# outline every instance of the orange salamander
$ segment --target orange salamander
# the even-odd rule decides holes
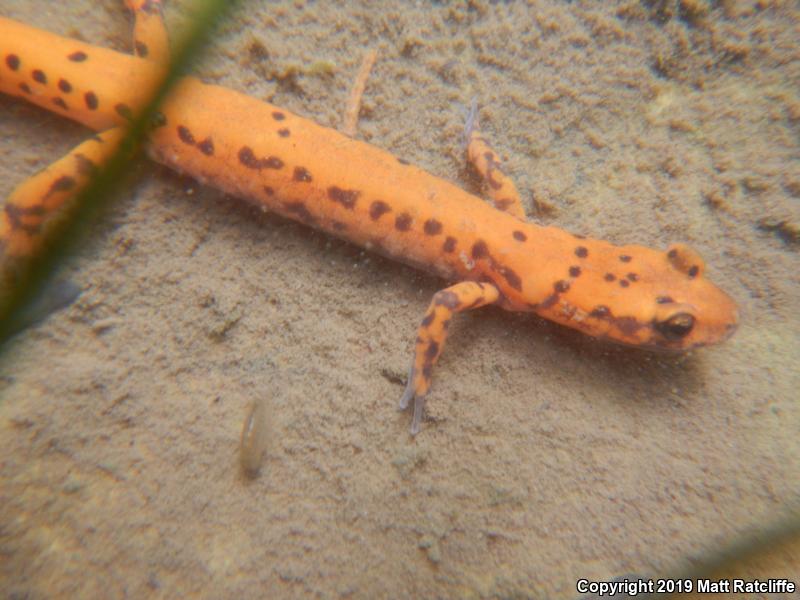
[[[734,332],[739,317],[734,301],[705,277],[703,260],[691,248],[678,243],[663,251],[635,245],[620,246],[528,222],[518,194],[480,130],[473,111],[466,132],[468,158],[483,177],[493,205],[378,148],[241,93],[188,77],[181,80],[161,107],[146,141],[147,154],[154,160],[280,214],[398,260],[434,272],[454,284],[436,293],[419,327],[407,386],[399,404],[402,409],[413,403],[412,433],[418,432],[433,369],[443,349],[453,314],[494,303],[509,311],[529,311],[592,336],[648,349],[682,351],[721,342]],[[169,62],[168,43],[159,0],[125,0],[135,16],[134,55],[122,54],[0,18],[0,90],[79,122],[99,133],[13,191],[0,214],[0,259],[11,260],[29,255],[39,245],[46,218],[84,186],[93,171],[111,156],[130,118],[147,103],[149,85]]]

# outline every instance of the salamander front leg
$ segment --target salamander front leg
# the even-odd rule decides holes
[[[526,215],[519,194],[512,180],[502,171],[500,160],[489,143],[483,136],[480,129],[478,115],[477,100],[473,99],[465,127],[464,138],[468,161],[473,165],[486,183],[487,192],[496,208],[509,213],[525,221]]]
[[[411,428],[412,436],[419,432],[426,396],[430,388],[432,371],[444,347],[452,314],[491,304],[497,301],[500,295],[498,290],[492,283],[460,282],[435,294],[418,331],[414,356],[409,373],[407,385],[399,404],[400,410],[405,410],[414,399],[414,411]]]

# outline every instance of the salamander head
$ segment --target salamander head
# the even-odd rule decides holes
[[[738,322],[738,311],[735,303],[728,295],[704,277],[704,263],[697,253],[685,245],[675,244],[663,252],[639,246],[617,247],[607,243],[587,240],[574,253],[579,260],[569,270],[570,277],[558,281],[552,294],[543,302],[534,307],[540,314],[600,338],[648,349],[680,352],[725,341],[735,330]]]
[[[631,305],[631,315],[626,318],[624,309],[620,308],[620,312],[607,334],[618,341],[657,350],[682,352],[693,348],[720,343],[732,335],[738,325],[738,310],[733,300],[704,276],[705,265],[702,259],[694,250],[682,244],[673,244],[664,252],[644,249],[633,254],[640,276],[624,275],[629,283],[622,291],[635,291],[637,298]],[[624,299],[625,293],[620,293],[618,300]]]

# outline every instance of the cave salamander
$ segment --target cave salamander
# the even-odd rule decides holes
[[[683,351],[724,341],[735,330],[739,316],[734,301],[705,276],[704,262],[694,250],[680,243],[661,251],[637,245],[620,246],[527,221],[520,197],[478,124],[477,113],[472,111],[466,131],[467,158],[482,176],[491,204],[381,149],[241,93],[188,77],[179,81],[159,111],[145,142],[149,157],[205,183],[258,204],[264,208],[405,263],[430,271],[453,283],[435,294],[418,329],[408,381],[400,402],[401,409],[413,404],[412,433],[418,432],[434,366],[442,353],[451,319],[456,313],[493,304],[510,311],[531,312],[594,337],[648,349]],[[0,90],[83,124],[98,132],[59,160],[16,188],[0,213],[0,250],[5,261],[27,256],[38,248],[46,219],[87,184],[92,172],[112,156],[133,115],[146,105],[152,85],[169,63],[169,47],[159,0],[125,0],[135,16],[133,54],[129,55],[66,38],[0,16]]]

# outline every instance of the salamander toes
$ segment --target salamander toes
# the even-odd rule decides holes
[[[398,405],[398,410],[405,411],[413,402],[413,411],[412,424],[410,430],[411,434],[415,435],[419,432],[425,404],[426,394],[417,392],[418,385],[415,366],[413,362],[409,372],[407,384]]]
[[[413,415],[410,432],[413,436],[419,433],[426,399],[426,395],[418,395],[415,399]]]
[[[474,96],[471,101],[470,107],[468,110],[465,122],[465,127],[462,136],[462,144],[463,150],[466,150],[470,142],[473,132],[479,128],[478,115],[478,103],[477,96]]]
[[[413,386],[407,385],[401,398],[398,405],[398,410],[403,411],[407,409],[411,401],[414,397],[414,393]]]
[[[398,405],[398,410],[402,411],[408,408],[409,404],[414,397],[415,393],[414,383],[415,377],[415,369],[412,361],[407,380],[407,383]]]
[[[412,423],[410,428],[410,432],[413,436],[420,432],[422,418],[424,413],[424,408],[426,399],[426,395],[416,395],[413,388],[407,387],[399,403],[399,410],[405,410],[413,401],[413,412]]]

